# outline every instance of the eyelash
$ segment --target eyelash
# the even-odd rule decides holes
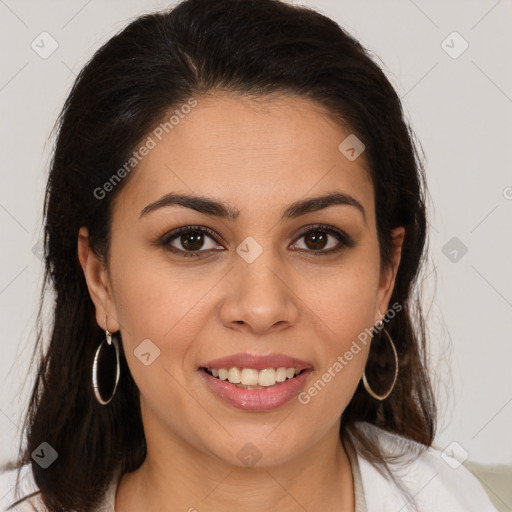
[[[184,257],[199,257],[206,253],[210,252],[211,250],[185,251],[169,245],[175,238],[184,233],[199,232],[209,235],[216,243],[220,244],[214,231],[204,226],[184,226],[164,235],[157,244],[164,247],[174,253],[179,254]],[[318,224],[310,227],[299,234],[294,244],[304,236],[312,232],[320,231],[334,236],[340,244],[337,248],[325,250],[305,250],[316,256],[324,256],[338,252],[345,248],[351,248],[355,246],[355,242],[347,235],[343,232],[330,226],[322,224]],[[303,251],[306,249],[298,249]]]

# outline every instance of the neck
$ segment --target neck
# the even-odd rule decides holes
[[[158,510],[165,512],[179,510],[192,512],[239,511],[242,503],[244,512],[258,512],[277,508],[281,512],[304,510],[311,512],[330,510],[354,511],[354,490],[350,463],[345,450],[339,438],[339,421],[321,440],[290,460],[275,465],[244,467],[229,464],[194,447],[163,432],[150,432],[146,460],[135,472],[123,475],[117,490],[115,509],[127,512],[134,510],[139,512]]]

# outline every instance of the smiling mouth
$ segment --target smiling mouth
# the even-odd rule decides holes
[[[287,368],[283,367],[275,368],[267,368],[260,370],[249,368],[241,368],[234,367],[230,368],[201,368],[202,371],[219,380],[228,382],[239,388],[248,389],[262,389],[277,386],[300,375],[308,370],[301,370],[293,367]]]

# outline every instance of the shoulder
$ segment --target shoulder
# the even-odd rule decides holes
[[[387,456],[396,458],[388,466],[396,482],[384,477],[369,461],[357,454],[368,512],[383,512],[400,510],[406,512],[414,510],[413,501],[418,512],[497,512],[477,478],[461,464],[432,447],[426,449],[421,445],[401,436],[392,434],[372,425],[360,423],[358,427],[371,432],[378,441],[383,451]]]
[[[3,512],[46,512],[47,510],[40,498],[39,490],[34,480],[31,467],[28,463],[20,469],[14,469],[0,472],[0,510]]]

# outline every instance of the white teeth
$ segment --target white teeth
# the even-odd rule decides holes
[[[287,377],[286,373],[286,369],[287,368],[281,367],[277,369],[276,374],[276,381],[279,382],[283,382],[285,381]]]
[[[226,380],[233,384],[237,384],[241,387],[253,387],[258,388],[265,387],[269,387],[293,378],[300,373],[300,369],[280,367],[276,369],[270,368],[259,370],[248,368],[244,368],[240,369],[236,367],[228,368],[208,369],[211,374],[221,380]]]
[[[228,374],[228,378],[229,382],[234,383],[239,383],[241,382],[240,375],[240,371],[238,368],[234,367],[230,368]]]
[[[268,387],[276,384],[276,371],[273,369],[264,369],[259,372],[258,378],[258,382],[260,386]]]
[[[243,368],[241,374],[241,383],[245,385],[250,385],[254,386],[258,385],[258,371],[254,369]]]

